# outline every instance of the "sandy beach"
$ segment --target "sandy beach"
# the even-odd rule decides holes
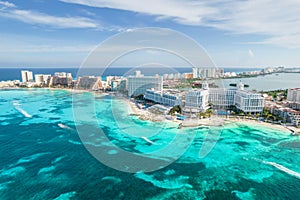
[[[300,129],[295,127],[290,126],[286,126],[286,127],[282,125],[276,124],[272,124],[256,120],[240,119],[233,119],[229,118],[231,119],[225,119],[225,124],[231,123],[235,123],[243,125],[248,125],[256,127],[267,127],[267,128],[279,130],[283,132],[284,133],[291,134],[291,129],[299,133],[300,131]]]
[[[238,124],[251,126],[258,127],[266,127],[272,129],[278,130],[285,134],[291,134],[292,132],[291,130],[296,131],[294,132],[300,133],[300,129],[292,126],[285,126],[277,124],[272,124],[256,120],[242,119],[226,118],[226,119],[215,117],[217,116],[212,116],[211,118],[201,119],[192,119],[183,121],[177,120],[170,120],[173,122],[177,123],[178,125],[182,124],[182,128],[187,127],[208,126],[224,126],[235,123]],[[130,107],[134,115],[140,116],[140,119],[144,120],[148,120],[158,122],[166,121],[167,119],[162,115],[157,115],[150,112],[146,110],[138,108],[134,102],[127,100],[126,101]]]

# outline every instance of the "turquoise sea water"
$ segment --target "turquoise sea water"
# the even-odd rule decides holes
[[[176,125],[172,123],[157,123],[139,120],[136,116],[128,116],[128,107],[122,100],[100,95],[96,95],[96,104],[92,105],[88,97],[92,94],[86,93],[80,94],[74,103],[83,110],[87,110],[91,106],[95,107],[97,120],[99,124],[91,129],[89,123],[89,117],[81,117],[82,122],[78,122],[76,127],[73,119],[72,104],[72,93],[65,91],[37,89],[30,90],[0,90],[0,199],[298,199],[300,192],[300,138],[290,136],[286,133],[263,127],[257,127],[240,124],[232,124],[225,126],[216,144],[209,154],[203,158],[199,158],[199,151],[209,130],[204,127],[178,130]],[[151,172],[125,173],[106,166],[93,157],[84,146],[80,138],[94,138],[86,145],[93,148],[108,145],[102,137],[97,138],[93,130],[101,129],[114,145],[129,152],[142,153],[157,151],[173,141],[177,134],[195,137],[188,149],[179,159],[168,166],[159,170]],[[108,159],[119,153],[117,150],[111,149],[106,152]],[[86,135],[78,135],[76,128],[87,130]],[[155,144],[151,144],[138,136],[146,136]],[[177,141],[176,145],[180,146],[183,142]]]

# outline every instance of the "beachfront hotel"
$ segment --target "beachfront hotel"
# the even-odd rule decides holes
[[[196,67],[192,68],[193,79],[194,78],[203,78],[201,79],[210,78],[216,78],[223,77],[224,73],[224,69],[220,68],[203,68]]]
[[[209,100],[212,104],[214,108],[221,109],[228,109],[233,106],[234,106],[239,110],[243,111],[245,113],[253,113],[251,114],[261,113],[263,109],[264,105],[264,99],[262,95],[261,94],[250,91],[244,89],[244,84],[241,82],[239,82],[236,87],[235,89],[219,88],[213,88],[209,89]]]
[[[36,74],[34,75],[35,79],[35,83],[39,85],[43,84],[47,84],[45,85],[49,84],[51,78],[51,74]]]
[[[300,88],[290,88],[292,89],[288,89],[287,98],[288,101],[299,102],[300,102]]]
[[[238,90],[237,91],[235,95],[235,100],[234,100],[236,108],[246,113],[261,113],[263,109],[264,105],[264,99],[261,94],[250,91]]]
[[[236,93],[236,89],[217,88],[210,88],[209,91],[209,100],[215,109],[228,109],[232,106],[234,105],[234,97]]]
[[[187,112],[195,113],[196,112],[205,112],[209,107],[209,103],[208,101],[209,97],[209,93],[207,89],[194,89],[188,91],[185,97],[185,104],[184,111]]]
[[[163,89],[163,79],[162,77],[157,75],[153,76],[145,76],[140,72],[142,71],[136,71],[134,76],[130,76],[127,78],[128,82],[128,96],[130,97],[132,96],[145,95],[147,90],[152,88],[157,91],[162,91]]]
[[[155,88],[150,89],[146,90],[145,96],[144,97],[145,99],[153,101],[157,103],[169,106],[172,106],[181,105],[182,101],[182,94],[177,90],[159,91],[153,89]]]
[[[22,81],[23,83],[32,82],[33,82],[33,72],[31,71],[23,70],[21,71]]]
[[[213,109],[224,110],[232,109],[233,106],[245,113],[249,113],[254,114],[262,112],[264,105],[264,99],[262,95],[258,93],[252,91],[248,91],[244,89],[244,84],[241,82],[238,83],[236,88],[232,89],[222,88],[209,88],[208,84],[205,80],[202,85],[202,89],[192,89],[186,92],[184,97],[183,92],[181,93],[177,92],[177,94],[170,94],[170,92],[166,92],[161,90],[155,90],[154,88],[146,90],[145,99],[151,100],[157,103],[166,105],[171,106],[178,105],[182,106],[184,111],[190,113],[205,112],[209,107],[209,101],[212,105]]]

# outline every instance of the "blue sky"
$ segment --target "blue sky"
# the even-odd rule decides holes
[[[232,67],[242,67],[295,66],[299,66],[300,60],[300,0],[294,0],[279,1],[263,0],[250,1],[244,0],[237,1],[229,0],[204,1],[190,0],[153,0],[149,1],[131,0],[30,0],[23,1],[17,0],[0,1],[0,67],[78,67],[93,48],[104,40],[113,35],[136,28],[153,27],[169,28],[183,33],[194,39],[205,48],[217,66]]]

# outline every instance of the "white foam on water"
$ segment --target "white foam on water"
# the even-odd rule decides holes
[[[100,180],[104,181],[107,180],[113,182],[115,184],[120,183],[122,180],[119,178],[112,176],[107,176],[105,177],[104,177]]]
[[[254,189],[252,188],[250,188],[247,192],[243,192],[236,190],[232,191],[232,193],[234,193],[237,197],[241,199],[245,199],[252,200],[252,199],[254,200],[255,198],[253,191],[254,193]]]
[[[155,143],[147,138],[147,137],[144,136],[140,137],[145,140],[147,142],[151,144],[155,144]]]
[[[40,169],[38,173],[38,175],[42,174],[49,173],[55,170],[56,166],[48,166],[50,167],[45,167]]]
[[[72,128],[68,126],[61,123],[59,123],[58,126],[63,129],[72,130],[74,130]]]
[[[31,118],[33,116],[27,113],[29,112],[27,112],[19,106],[22,105],[18,102],[20,101],[13,101],[13,105],[17,111],[18,111],[22,114],[24,114],[22,115],[28,118]]]
[[[82,143],[72,140],[68,140],[69,143],[77,145],[81,145]]]
[[[3,190],[7,189],[7,185],[13,182],[14,181],[9,181],[7,182],[1,183],[0,186],[0,191]]]
[[[16,164],[15,165],[23,163],[27,163],[33,161],[42,156],[50,154],[50,152],[46,152],[44,153],[40,153],[34,154],[30,156],[24,157],[18,160]]]
[[[16,176],[16,175],[25,171],[27,170],[23,167],[19,166],[11,168],[8,169],[4,169],[6,168],[0,170],[0,176]]]
[[[24,110],[20,107],[19,106],[15,106],[15,109],[25,116],[26,118],[30,118],[33,116],[29,114]]]
[[[184,187],[187,188],[193,188],[193,186],[187,183],[189,177],[185,176],[180,176],[176,178],[170,179],[159,180],[155,179],[153,175],[149,175],[139,172],[140,173],[136,173],[135,176],[136,177],[145,181],[148,182],[152,183],[155,186],[160,188],[169,189],[179,189]]]
[[[299,179],[300,179],[300,173],[294,171],[285,167],[284,166],[274,162],[262,161],[263,163],[269,165],[273,166],[281,171],[282,171]]]
[[[167,171],[163,174],[167,175],[171,175],[175,174],[175,170],[172,169]]]
[[[53,200],[68,200],[75,196],[76,194],[76,192],[74,191],[70,192],[61,194],[57,197]]]
[[[52,164],[55,164],[62,160],[62,159],[66,157],[67,156],[60,156],[62,157],[57,157],[56,159],[52,161]]]

